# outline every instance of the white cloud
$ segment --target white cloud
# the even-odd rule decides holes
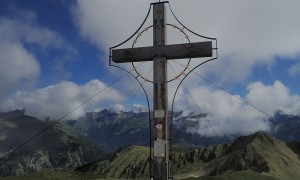
[[[145,112],[149,110],[143,105],[137,104],[133,104],[132,107],[131,111],[135,113]]]
[[[253,83],[247,87],[249,92],[246,97],[247,100],[252,103],[259,107],[265,111],[269,114],[273,114],[278,110],[282,110],[284,113],[294,115],[298,115],[300,111],[300,96],[298,95],[291,95],[289,91],[289,88],[279,81],[275,81],[273,85],[266,85],[260,82]]]
[[[125,111],[125,108],[123,104],[118,103],[113,105],[112,105],[108,107],[108,110],[112,112],[121,113],[119,112]]]
[[[297,64],[296,64],[292,66],[288,69],[288,73],[292,76],[295,76],[300,74],[300,63],[299,63]]]
[[[92,80],[83,85],[78,85],[72,82],[66,81],[61,82],[57,84],[33,91],[30,92],[20,91],[14,94],[12,97],[8,98],[1,104],[0,109],[3,111],[13,110],[19,108],[25,108],[27,113],[27,114],[43,118],[50,115],[51,119],[56,119],[61,117],[78,106],[97,93],[108,87],[105,84],[98,80]],[[67,119],[73,119],[83,115],[88,111],[102,105],[107,105],[106,103],[116,102],[120,102],[124,101],[124,97],[118,92],[114,88],[110,88],[95,97],[89,102],[83,106],[82,106],[68,116]]]
[[[16,43],[8,44],[0,43],[0,65],[1,63],[0,70],[0,96],[6,91],[15,86],[15,85],[24,81],[26,82],[35,80],[38,76],[40,72],[40,68],[39,65],[34,57],[22,47],[22,45]]]
[[[47,48],[57,48],[55,49],[63,48],[67,48],[64,40],[61,35],[47,28],[39,26],[37,22],[37,18],[36,14],[30,11],[26,11],[18,10],[21,12],[13,12],[13,17],[5,17],[1,18],[1,26],[0,33],[2,34],[1,43],[10,42],[17,42],[29,44],[35,44],[44,50]]]
[[[147,10],[149,6],[149,2],[144,2],[136,0],[132,1],[119,1],[115,0],[107,1],[85,1],[79,0],[77,7],[74,8],[74,20],[78,27],[82,36],[88,39],[94,43],[99,47],[108,49],[110,46],[114,45],[127,38],[128,34],[132,34],[143,20],[143,14],[147,15],[146,14]],[[141,16],[139,18],[135,16]],[[128,18],[131,17],[132,19]]]
[[[27,46],[36,45],[42,52],[46,52],[49,48],[63,50],[69,55],[75,53],[71,46],[67,44],[62,36],[56,32],[38,25],[35,13],[28,11],[19,10],[12,12],[11,16],[6,16],[0,17],[0,35],[1,33],[0,44],[0,96],[4,97],[6,92],[14,92],[13,90],[22,87],[19,85],[33,84],[39,76],[41,72],[40,63],[33,53],[28,50]]]
[[[249,134],[261,130],[269,131],[269,122],[268,120],[270,117],[258,111],[235,97],[230,95],[223,91],[201,86],[193,89],[189,91],[197,104],[196,106],[194,102],[187,94],[181,94],[175,104],[177,109],[187,109],[191,112],[196,112],[200,113],[197,105],[198,105],[202,113],[208,113],[208,117],[199,119],[199,126],[189,129],[190,132],[196,132],[205,135],[211,136],[228,134],[227,135],[239,133],[240,134]],[[279,81],[275,81],[273,85],[266,85],[261,82],[257,82],[253,83],[248,86],[248,93],[244,99],[270,115],[273,116],[277,110],[282,110],[284,113],[297,115],[300,111],[300,97],[296,95],[291,95],[287,87]],[[208,120],[211,124],[212,128],[209,126]]]
[[[123,104],[117,103],[118,104],[114,104],[108,107],[108,110],[112,112],[120,113],[121,112],[131,112],[129,111],[136,113],[145,112],[149,110],[143,105],[139,104],[132,104],[134,105],[128,104],[125,106]]]

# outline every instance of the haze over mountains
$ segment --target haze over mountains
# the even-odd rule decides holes
[[[149,173],[149,148],[142,146],[149,146],[149,129],[148,114],[144,112],[124,112],[118,113],[107,110],[97,112],[88,113],[80,119],[58,123],[30,142],[14,152],[0,159],[0,176],[7,176],[27,174],[38,172],[37,177],[61,175],[61,180],[65,176],[79,179],[86,175],[90,179],[102,177],[127,178],[139,178],[144,179]],[[176,112],[173,131],[173,144],[174,149],[173,166],[174,176],[179,178],[215,176],[229,177],[232,179],[244,176],[277,179],[287,178],[296,180],[300,175],[297,171],[300,167],[299,156],[300,148],[299,143],[291,142],[300,140],[299,126],[300,118],[296,116],[291,116],[278,113],[272,121],[270,133],[281,139],[279,140],[265,133],[260,132],[250,136],[239,137],[239,133],[233,136],[211,137],[202,136],[196,133],[192,134],[186,130],[196,125],[188,119],[203,118],[206,114],[191,114],[182,117],[182,112]],[[0,153],[1,157],[30,138],[41,130],[50,125],[54,121],[48,120],[41,121],[34,117],[25,115],[25,110],[16,110],[16,111],[0,114]],[[50,170],[60,170],[64,172],[58,173]],[[289,141],[288,144],[281,140]],[[74,168],[77,172],[73,172]]]

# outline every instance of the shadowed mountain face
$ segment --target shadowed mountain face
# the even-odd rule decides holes
[[[140,113],[127,112],[115,113],[108,110],[104,110],[99,112],[94,112],[88,113],[83,117],[78,120],[68,121],[67,122],[73,129],[99,144],[102,144],[105,151],[109,152],[113,152],[117,150],[122,147],[129,145],[134,145],[149,146],[150,141],[149,138],[149,122],[148,113],[144,112]],[[187,120],[190,118],[200,118],[204,116],[200,114],[191,114],[186,117],[180,117],[183,112],[178,112],[173,116],[175,116],[174,127],[172,128],[173,136],[174,140],[173,141],[175,147],[180,147],[191,148],[200,146],[204,146],[232,141],[232,138],[226,136],[222,137],[223,142],[220,142],[220,138],[216,137],[211,137],[201,136],[198,134],[189,133],[185,130],[189,127],[193,127],[196,122]]]
[[[44,168],[71,170],[86,163],[99,159],[105,155],[98,144],[93,143],[83,136],[71,129],[69,126],[62,123],[58,123],[30,142],[16,151],[6,155],[8,153],[15,148],[29,139],[43,129],[49,126],[53,122],[49,121],[41,121],[33,117],[24,115],[25,114],[18,111],[9,113],[1,114],[0,115],[0,176],[7,176],[31,173],[38,171]]]
[[[253,135],[241,137],[232,143],[220,145],[210,146],[206,148],[201,148],[190,151],[175,152],[171,158],[173,163],[172,170],[176,178],[200,177],[217,176],[228,176],[234,178],[246,179],[244,177],[265,177],[265,179],[298,179],[300,176],[300,162],[299,157],[300,147],[300,143],[285,143],[265,133],[260,132]],[[149,173],[149,148],[137,146],[128,146],[111,155],[108,159],[86,165],[77,169],[77,171],[88,173],[97,174],[104,177],[117,178],[146,178]]]
[[[133,144],[138,145],[148,146],[150,142],[149,137],[149,125],[147,115],[147,113],[138,113],[126,112],[119,114],[112,112],[108,110],[104,110],[100,112],[87,113],[86,116],[78,120],[72,121],[67,122],[70,126],[80,133],[97,143],[103,145],[104,150],[108,152],[112,152],[124,146]]]
[[[271,131],[270,133],[274,135],[276,137],[281,140],[290,142],[295,141],[300,141],[300,130],[299,132],[300,126],[300,116],[288,115],[278,112],[275,116],[274,115],[275,119],[271,119],[272,124]]]

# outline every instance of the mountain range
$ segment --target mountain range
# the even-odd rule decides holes
[[[239,137],[232,143],[216,145],[212,145],[204,148],[199,148],[188,150],[183,150],[177,149],[172,156],[172,172],[174,179],[207,180],[252,180],[256,179],[265,180],[298,180],[300,176],[300,143],[287,143],[279,140],[263,132],[258,132],[252,135]],[[149,175],[149,148],[141,146],[131,146],[124,147],[109,155],[104,159],[87,164],[78,168],[74,171],[57,171],[45,170],[29,175],[24,176],[3,178],[4,179],[18,180],[25,179],[108,179],[147,179]]]
[[[116,113],[106,109],[99,112],[92,112],[88,113],[83,117],[76,120],[72,120],[66,121],[73,129],[99,144],[103,145],[103,149],[108,152],[112,152],[118,150],[118,149],[127,145],[133,145],[149,146],[150,142],[149,121],[149,117],[147,112],[133,113],[135,112],[124,112]],[[182,111],[174,113],[175,118],[174,125],[172,129],[173,135],[173,142],[174,146],[190,148],[191,147],[204,146],[228,142],[232,142],[235,137],[233,136],[223,136],[221,142],[219,137],[212,137],[202,136],[196,133],[189,133],[185,130],[190,126],[194,126],[195,122],[193,121],[189,121],[190,118],[202,118],[204,114],[191,114],[187,116],[182,116]]]
[[[117,113],[106,110],[98,112],[88,113],[80,119],[57,123],[32,141],[14,151],[13,148],[17,147],[35,134],[53,123],[49,120],[41,121],[34,117],[25,115],[25,110],[16,110],[16,111],[0,114],[0,176],[18,176],[3,179],[46,179],[52,177],[52,179],[88,179],[111,178],[135,178],[145,179],[149,174],[149,146],[149,124],[147,113],[139,113],[127,112]],[[298,171],[300,167],[299,157],[300,147],[299,143],[291,141],[299,140],[299,131],[290,129],[299,127],[299,117],[286,115],[279,113],[275,116],[276,120],[272,121],[271,134],[259,132],[249,136],[237,136],[233,138],[226,137],[225,141],[220,142],[220,138],[204,137],[197,134],[190,134],[185,131],[186,127],[194,125],[187,118],[201,118],[206,114],[191,114],[186,117],[181,116],[181,112],[177,112],[175,125],[173,129],[174,137],[174,142],[172,161],[172,171],[175,178],[204,179],[246,179],[258,179],[299,179],[300,175]],[[31,174],[24,176],[17,175]],[[290,141],[285,142],[280,140]]]
[[[139,113],[129,112],[122,112],[118,113],[107,110],[102,110],[104,111],[86,113],[85,116],[75,120],[66,121],[73,129],[83,135],[97,143],[103,145],[103,149],[107,152],[113,152],[127,145],[134,145],[149,146],[150,141],[149,128],[149,122],[148,113],[144,112]],[[183,147],[187,148],[204,147],[211,145],[222,144],[232,142],[242,134],[235,134],[228,136],[217,136],[213,137],[203,136],[197,133],[190,133],[186,130],[197,125],[197,122],[190,119],[200,119],[206,116],[206,114],[199,114],[191,113],[187,115],[183,115],[183,112],[175,112],[174,115],[173,125],[171,129],[173,147]],[[271,119],[269,119],[270,125],[270,134],[279,139],[285,141],[300,141],[300,131],[296,130],[300,128],[300,117],[288,115],[279,112]]]

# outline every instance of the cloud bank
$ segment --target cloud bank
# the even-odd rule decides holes
[[[0,70],[0,98],[5,92],[14,87],[22,82],[34,82],[39,75],[40,73],[40,67],[34,56],[30,54],[27,50],[23,48],[21,44],[16,43],[2,44],[0,41],[0,65],[1,63]]]
[[[69,81],[64,81],[54,85],[48,86],[48,87],[29,92],[25,91],[19,91],[9,98],[8,98],[0,105],[0,109],[7,111],[17,109],[26,108],[26,114],[32,115],[43,119],[46,117],[50,116],[50,118],[55,120],[62,117],[67,113],[76,108],[78,109],[72,113],[65,119],[75,119],[85,114],[85,112],[93,110],[98,107],[100,103],[104,105],[108,103],[115,103],[124,101],[124,96],[114,89],[110,88],[96,96],[94,99],[83,106],[79,107],[81,104],[99,92],[106,89],[107,87],[105,84],[98,80],[95,79],[90,81],[83,85],[79,85]]]
[[[176,102],[176,109],[186,109],[191,112],[208,113],[208,117],[194,120],[198,122],[198,126],[189,129],[188,132],[198,133],[202,135],[214,136],[218,135],[243,134],[248,134],[263,130],[268,131],[270,127],[269,122],[270,116],[272,116],[279,110],[287,114],[294,115],[299,115],[300,109],[300,96],[291,94],[288,88],[281,81],[275,81],[273,85],[267,85],[261,82],[256,82],[249,85],[247,89],[248,91],[245,100],[259,109],[263,110],[265,114],[259,111],[240,100],[238,95],[235,97],[223,91],[202,86],[191,90],[190,93],[193,98],[192,100],[188,94],[180,96]],[[211,123],[212,129],[210,126]]]

